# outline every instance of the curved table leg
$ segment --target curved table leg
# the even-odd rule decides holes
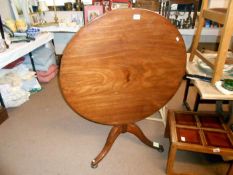
[[[158,150],[159,152],[163,152],[164,150],[163,146],[158,143],[154,142],[152,142],[145,136],[140,128],[135,124],[124,124],[126,125],[113,126],[109,134],[105,144],[102,150],[97,156],[93,161],[92,159],[91,166],[93,168],[97,168],[98,164],[107,154],[108,153],[117,137],[122,133],[124,133],[128,132],[135,135],[137,137],[145,144],[153,148]]]
[[[144,144],[148,145],[148,146],[158,150],[159,152],[163,152],[164,150],[163,146],[155,142],[150,141],[144,134],[140,128],[135,124],[128,124],[127,127],[127,132],[131,132],[129,133],[133,134],[141,140]]]
[[[113,127],[110,132],[107,139],[105,144],[102,150],[94,160],[92,160],[91,165],[92,168],[96,168],[97,167],[99,162],[105,157],[111,148],[113,144],[117,137],[121,134],[122,130],[122,127],[118,126],[113,126]]]

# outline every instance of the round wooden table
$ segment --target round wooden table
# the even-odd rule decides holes
[[[186,53],[185,46],[182,37],[176,28],[168,21],[163,17],[151,11],[139,9],[118,9],[105,14],[84,27],[76,34],[66,48],[62,57],[60,73],[60,84],[63,95],[67,102],[73,110],[83,117],[94,122],[113,126],[110,132],[103,150],[99,154],[91,163],[92,167],[96,167],[108,152],[117,137],[122,133],[129,132],[135,135],[144,143],[153,148],[163,151],[162,145],[149,140],[135,123],[149,116],[157,111],[161,108],[170,100],[177,90],[185,73]]]

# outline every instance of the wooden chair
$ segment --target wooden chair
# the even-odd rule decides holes
[[[223,73],[223,68],[226,61],[227,54],[233,32],[233,0],[229,0],[228,8],[225,9],[223,8],[208,9],[208,4],[209,0],[203,0],[202,3],[201,11],[200,13],[198,25],[193,42],[193,43],[189,60],[191,61],[193,60],[195,55],[196,55],[201,59],[208,65],[213,69],[213,73],[212,84],[213,84],[217,81],[219,81]],[[202,29],[205,23],[205,18],[223,25],[223,30],[222,28],[220,42],[217,54],[217,56],[214,62],[212,62],[209,60],[199,51],[197,49],[201,34]]]
[[[219,155],[224,156],[233,156],[233,134],[231,130],[224,124],[221,118],[217,114],[208,112],[177,112],[169,111],[167,124],[166,129],[165,136],[170,136],[170,143],[171,143],[168,156],[167,167],[167,175],[177,175],[173,170],[174,160],[175,162],[176,153],[178,150],[182,150],[203,153]],[[233,175],[233,165],[231,164],[228,170],[227,175]],[[180,174],[185,175],[184,172]]]

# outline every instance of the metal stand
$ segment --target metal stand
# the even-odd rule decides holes
[[[29,52],[30,59],[32,66],[33,71],[37,72],[36,71],[35,66],[32,54],[33,53]]]

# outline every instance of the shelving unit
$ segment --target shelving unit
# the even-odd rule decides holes
[[[220,31],[221,33],[221,28],[205,28],[202,30],[200,42],[205,43],[217,43],[219,41]],[[186,49],[186,51],[187,49],[188,51],[191,46],[192,42],[196,28],[194,29],[179,29],[180,32],[183,37],[184,41],[185,41]]]

